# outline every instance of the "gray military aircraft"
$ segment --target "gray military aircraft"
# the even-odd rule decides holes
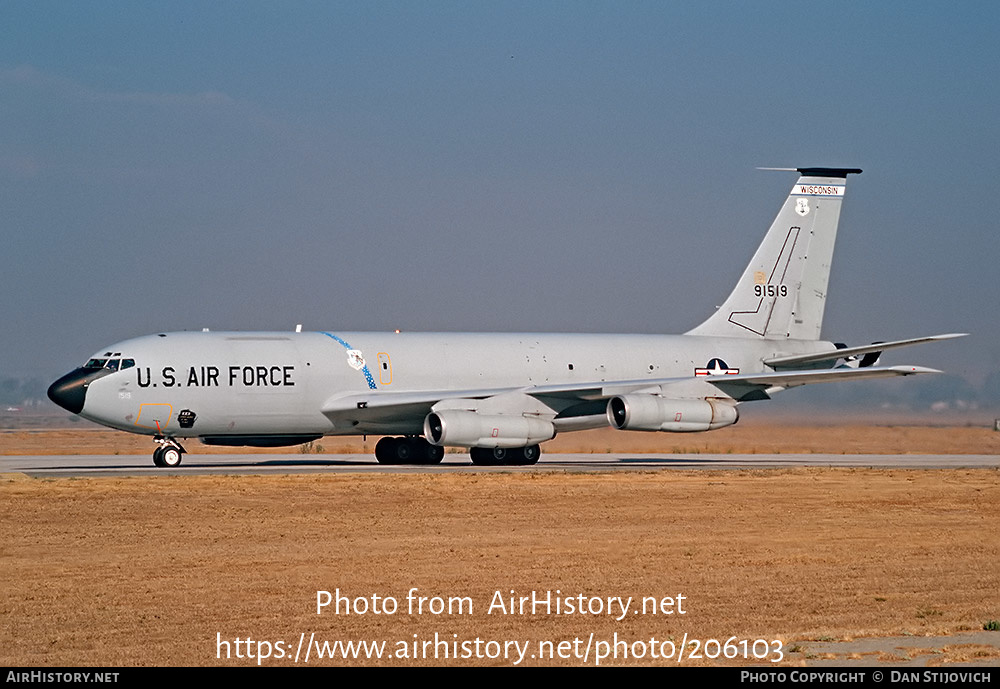
[[[729,297],[706,321],[683,335],[515,334],[296,332],[173,332],[139,337],[106,347],[49,387],[49,398],[74,414],[113,428],[152,436],[157,445],[152,459],[158,467],[178,466],[185,451],[179,440],[194,437],[209,445],[273,447],[306,443],[328,435],[384,435],[374,450],[379,463],[440,463],[446,446],[469,448],[473,463],[485,465],[534,464],[540,456],[539,444],[561,432],[610,426],[621,430],[691,432],[717,429],[737,423],[739,403],[767,399],[780,390],[806,384],[909,375],[935,371],[917,366],[876,366],[881,351],[913,344],[962,336],[948,334],[851,347],[820,340],[830,267],[847,177],[862,170],[838,168],[798,168],[799,178]]]

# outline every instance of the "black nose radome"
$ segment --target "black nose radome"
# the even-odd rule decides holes
[[[79,414],[84,406],[87,388],[91,382],[111,372],[106,369],[78,368],[60,378],[49,387],[47,393],[49,398],[59,406],[75,414]]]

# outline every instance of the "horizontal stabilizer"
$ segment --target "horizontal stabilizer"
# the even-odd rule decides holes
[[[809,363],[832,361],[842,358],[876,352],[927,342],[953,339],[966,336],[968,333],[951,333],[933,336],[878,343],[862,346],[829,350],[821,352],[805,354],[773,357],[764,360],[763,363],[774,368],[787,368]]]

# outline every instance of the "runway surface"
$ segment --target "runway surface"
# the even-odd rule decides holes
[[[424,473],[463,472],[614,471],[701,470],[807,467],[901,468],[914,469],[1000,468],[1000,455],[901,455],[767,454],[745,455],[612,453],[608,454],[544,454],[537,465],[524,467],[481,467],[472,465],[466,454],[448,454],[442,464],[431,466],[386,466],[365,455],[298,455],[284,454],[262,455],[185,455],[182,466],[172,469],[156,468],[148,455],[62,455],[0,456],[0,475],[13,473],[42,477],[136,476],[226,474],[238,475],[324,473]]]

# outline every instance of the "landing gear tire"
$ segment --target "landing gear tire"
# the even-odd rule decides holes
[[[176,467],[181,464],[183,454],[180,449],[170,446],[162,448],[161,459],[163,466],[170,468]]]
[[[470,448],[470,454],[473,464],[479,466],[520,466],[536,464],[540,456],[540,449],[538,445],[534,445],[521,448]]]
[[[540,457],[540,448],[538,444],[519,449],[521,462],[522,465],[533,465],[537,463]]]
[[[501,466],[508,464],[508,457],[510,450],[506,448],[480,448],[476,447],[470,449],[470,454],[473,464],[480,466]]]
[[[396,460],[396,447],[400,439],[391,437],[382,437],[375,446],[375,457],[379,463],[389,465],[399,463]]]
[[[167,440],[159,437],[155,442],[160,443],[153,453],[153,462],[156,467],[163,468],[173,468],[181,465],[184,449],[174,440]]]
[[[425,441],[426,445],[424,459],[425,457],[425,464],[432,465],[441,463],[445,454],[445,448],[440,446],[433,445]]]
[[[413,443],[407,438],[396,438],[394,457],[396,464],[407,464],[412,463],[415,453]]]
[[[375,446],[375,457],[380,464],[394,465],[413,464],[420,465],[439,464],[442,460],[445,453],[443,447],[432,445],[422,437],[384,437]]]

